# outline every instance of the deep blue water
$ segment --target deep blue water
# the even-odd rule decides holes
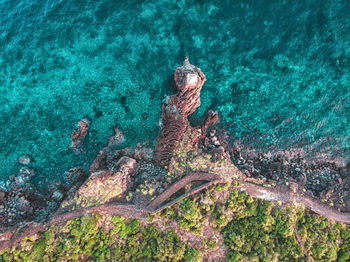
[[[350,142],[350,1],[331,0],[283,1],[144,1],[32,1],[0,0],[0,178],[4,180],[11,174],[18,174],[18,158],[23,154],[30,154],[35,161],[31,164],[42,178],[58,177],[70,167],[89,162],[107,142],[115,124],[122,129],[127,139],[126,146],[142,141],[152,143],[157,135],[162,102],[166,95],[174,92],[173,73],[187,54],[193,64],[201,68],[207,77],[201,96],[202,104],[195,116],[199,120],[208,108],[218,110],[222,118],[222,126],[228,129],[231,138],[265,152],[301,148],[312,158],[320,155],[341,161],[349,156]],[[76,156],[68,149],[71,133],[76,127],[76,123],[86,116],[92,123],[88,143],[88,154]]]

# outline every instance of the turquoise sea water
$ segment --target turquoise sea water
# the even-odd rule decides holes
[[[262,151],[288,150],[292,148],[302,148],[312,157],[323,153],[329,158],[346,161],[350,147],[350,6],[348,1],[333,0],[281,1],[109,1],[40,1],[28,0],[24,1],[0,0],[0,179],[5,180],[9,175],[18,173],[19,166],[18,159],[23,154],[30,154],[35,161],[31,165],[42,179],[58,177],[67,169],[91,161],[97,152],[106,144],[115,124],[122,129],[127,139],[126,146],[145,141],[152,144],[157,134],[162,102],[165,96],[174,92],[173,73],[187,54],[193,64],[201,68],[208,78],[201,95],[202,105],[194,117],[200,119],[208,108],[218,110],[222,118],[222,126],[228,129],[230,137]],[[91,128],[87,143],[88,153],[78,156],[69,151],[70,136],[78,121],[84,117],[91,120]]]

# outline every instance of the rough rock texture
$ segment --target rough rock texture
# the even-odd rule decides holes
[[[70,170],[65,172],[63,176],[64,181],[63,185],[64,191],[67,191],[67,195],[69,196],[75,193],[78,189],[84,182],[88,176],[88,175],[83,169],[79,167],[74,167],[76,168],[71,168]]]
[[[7,191],[0,189],[0,233],[12,226],[31,221],[44,221],[54,213],[59,206],[63,198],[79,188],[87,176],[86,172],[80,168],[74,168],[64,173],[64,183],[59,185],[54,188],[47,189],[45,192],[40,191],[37,187],[32,178],[35,177],[35,171],[24,165],[20,170],[18,176],[11,176],[10,180],[7,181],[6,186]]]
[[[1,205],[4,201],[6,196],[6,192],[0,188],[0,203]]]
[[[338,167],[333,161],[317,161],[309,162],[303,157],[303,153],[299,151],[281,151],[273,155],[269,154],[256,153],[255,149],[250,149],[239,143],[234,143],[230,148],[231,159],[237,167],[241,169],[246,176],[272,184],[283,184],[288,185],[293,192],[297,191],[302,192],[310,196],[319,198],[323,202],[335,207],[339,210],[349,212],[350,210],[350,199],[349,195],[350,189],[350,180],[348,174],[349,166]]]
[[[170,97],[172,104],[177,107],[182,115],[186,118],[193,113],[200,105],[200,92],[203,85],[206,80],[204,73],[198,68],[191,64],[188,57],[186,57],[183,63],[183,66],[176,69],[174,76],[175,82],[178,89],[179,93]]]
[[[207,129],[212,126],[218,123],[219,123],[219,116],[217,112],[212,110],[209,110],[207,114],[201,129],[202,129],[202,134],[206,134]]]
[[[162,107],[162,128],[157,140],[157,144],[155,148],[155,159],[163,165],[167,165],[183,136],[186,130],[190,125],[187,117],[192,114],[200,105],[200,92],[203,85],[206,80],[205,76],[200,69],[190,64],[188,57],[186,57],[182,67],[177,68],[174,76],[176,85],[178,89],[178,93],[167,98]]]
[[[125,138],[123,132],[119,129],[116,127],[114,127],[114,130],[115,134],[109,138],[108,145],[108,147],[111,147],[119,145],[125,142]]]
[[[46,205],[46,198],[40,194],[34,184],[32,183],[31,178],[35,175],[34,170],[30,169],[27,167],[22,167],[19,172],[19,176],[11,176],[6,185],[7,192],[1,190],[1,198],[2,198],[0,210],[0,218],[1,224],[0,230],[2,230],[9,226],[15,225],[19,221],[33,219],[33,216],[38,218],[42,210]]]
[[[64,201],[61,206],[63,208],[70,206],[76,206],[86,207],[104,204],[122,197],[131,186],[132,188],[133,181],[133,177],[137,170],[138,164],[135,159],[123,155],[120,159],[111,161],[107,166],[107,169],[98,170],[90,175],[90,176],[72,197]]]
[[[71,137],[71,143],[69,147],[71,149],[76,153],[80,153],[81,151],[80,147],[89,131],[90,121],[86,119],[83,119],[78,122],[78,132],[74,131],[72,132]]]

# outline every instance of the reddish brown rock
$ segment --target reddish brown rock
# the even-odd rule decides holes
[[[71,136],[71,143],[69,147],[71,149],[76,153],[80,153],[79,147],[80,147],[84,139],[88,133],[90,124],[90,121],[86,119],[83,119],[78,122],[78,132],[77,132],[74,130]]]
[[[173,105],[169,101],[169,104],[163,104],[162,123],[162,128],[160,133],[158,136],[154,154],[157,161],[165,165],[169,162],[181,139],[188,125],[188,120],[183,117],[180,113],[177,107]]]
[[[93,162],[90,167],[90,173],[93,173],[99,170],[105,169],[107,166],[107,156],[104,150],[101,150],[98,154],[94,161]]]
[[[201,128],[202,130],[202,134],[205,135],[208,128],[218,123],[219,123],[219,116],[217,112],[212,110],[209,110],[207,114],[203,124]],[[212,136],[216,135],[215,134],[215,131],[214,134]]]
[[[61,207],[63,208],[73,205],[84,207],[99,205],[115,200],[123,196],[126,192],[133,184],[133,177],[138,167],[138,163],[135,159],[125,156],[116,161],[109,163],[107,170],[99,170],[91,174],[91,175],[86,181],[78,190],[74,196],[62,203]]]
[[[109,138],[108,147],[112,147],[118,145],[119,145],[125,142],[125,138],[121,130],[116,127],[114,127],[114,130],[115,134]]]
[[[170,97],[172,104],[177,107],[181,114],[186,118],[196,110],[200,105],[200,92],[203,85],[206,80],[205,76],[200,69],[191,64],[190,63],[188,57],[186,57],[183,63],[183,66],[176,69],[174,77],[176,85],[179,91],[179,93]]]
[[[155,149],[155,159],[163,165],[167,165],[170,161],[172,156],[183,136],[187,128],[191,128],[187,117],[195,111],[200,105],[200,92],[203,85],[206,80],[205,76],[200,69],[190,64],[188,57],[186,57],[182,67],[177,68],[174,75],[175,81],[178,91],[178,93],[167,98],[162,107],[162,115],[161,119],[162,123],[162,127],[159,135],[157,139],[157,143]]]
[[[149,160],[153,159],[153,152],[152,148],[149,148],[144,145],[145,144],[139,143],[138,142],[136,149],[135,147],[133,155],[135,158],[136,159],[141,161],[142,160],[151,161]]]

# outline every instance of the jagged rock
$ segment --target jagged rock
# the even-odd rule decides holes
[[[171,100],[172,104],[178,108],[183,116],[186,118],[196,110],[200,105],[200,92],[203,85],[206,80],[204,73],[198,68],[191,64],[190,63],[188,57],[186,57],[183,63],[183,66],[176,69],[174,76],[175,82],[179,92],[176,96],[171,96]]]
[[[0,204],[1,204],[5,201],[6,193],[7,192],[3,191],[0,187]]]
[[[71,142],[69,148],[73,150],[73,152],[78,153],[82,152],[81,151],[79,147],[80,147],[84,140],[84,139],[88,133],[90,124],[90,121],[86,119],[83,119],[78,122],[78,132],[74,130],[71,135]]]
[[[21,197],[18,202],[17,205],[18,210],[26,214],[31,214],[33,210],[31,206],[29,201],[23,197]]]
[[[170,161],[174,151],[176,150],[187,128],[191,128],[187,117],[195,111],[200,105],[200,92],[203,85],[206,80],[205,76],[200,69],[190,64],[188,57],[186,57],[182,67],[177,68],[174,76],[176,85],[179,92],[175,95],[168,97],[162,107],[162,115],[161,119],[162,123],[162,127],[159,135],[157,139],[157,143],[155,149],[155,159],[163,165],[167,165]]]
[[[111,147],[119,145],[125,142],[125,138],[121,130],[116,127],[114,127],[114,130],[115,134],[109,138],[108,147]]]
[[[201,128],[202,130],[202,134],[205,135],[208,128],[218,123],[219,123],[219,116],[217,112],[212,110],[209,110],[207,114],[203,124]],[[211,133],[210,136],[214,136],[215,134],[215,130],[212,131],[214,131],[212,135]]]
[[[58,190],[57,190],[54,192],[53,193],[51,197],[51,199],[57,202],[61,201],[63,199],[64,195]]]
[[[115,163],[111,163],[108,170],[99,170],[93,173],[87,180],[78,190],[72,198],[62,203],[62,208],[72,205],[75,205],[83,207],[87,207],[101,204],[115,200],[123,196],[132,185],[133,180],[133,176],[138,168],[138,164],[136,160],[127,156],[123,156]]]
[[[99,170],[105,169],[107,166],[107,156],[104,150],[100,150],[100,151],[97,156],[93,162],[90,167],[90,172],[93,173]]]
[[[29,165],[31,161],[31,157],[27,155],[24,155],[19,158],[19,163],[23,165]]]
[[[88,176],[86,172],[81,168],[80,167],[76,167],[71,169],[70,170],[65,172],[63,176],[64,184],[63,183],[64,188],[68,191],[72,191],[71,189],[74,187],[79,188]]]
[[[152,159],[153,159],[153,150],[150,148],[148,148],[144,145],[140,143],[138,143],[136,149],[135,147],[134,152],[133,154],[134,158],[141,161],[141,160],[148,161]]]

